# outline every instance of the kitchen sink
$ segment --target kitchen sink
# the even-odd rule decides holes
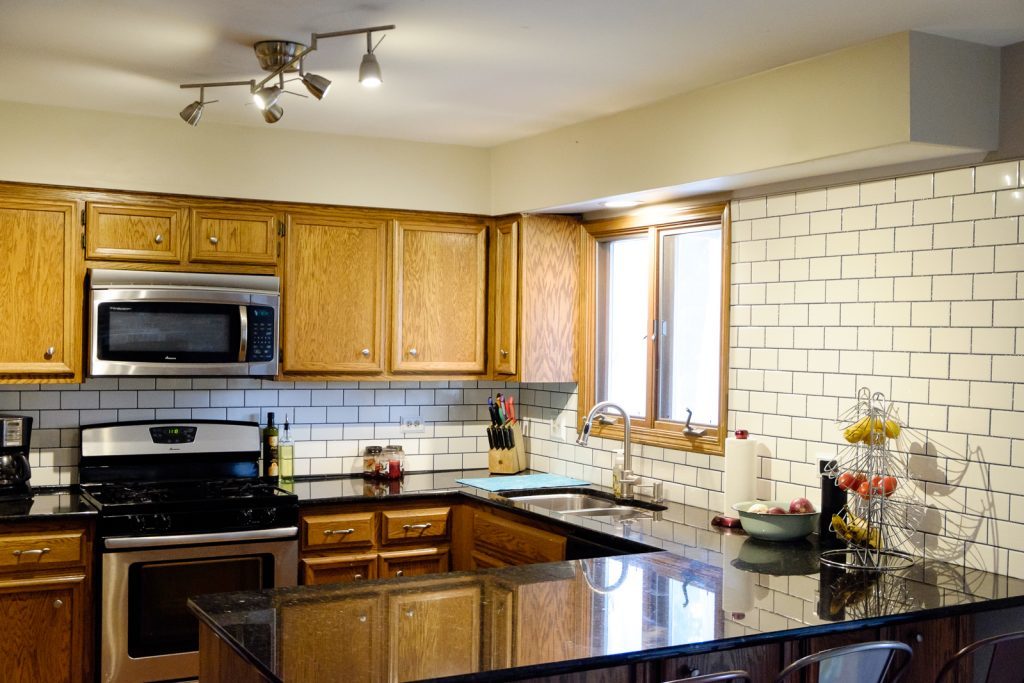
[[[564,512],[563,514],[580,517],[589,517],[598,519],[602,521],[614,522],[618,522],[629,519],[649,519],[654,517],[652,511],[646,509],[628,506],[624,506],[616,505],[616,506],[598,509],[588,509]]]
[[[551,493],[547,494],[506,495],[503,497],[518,503],[522,503],[556,512],[565,513],[618,507],[615,501],[584,493]]]

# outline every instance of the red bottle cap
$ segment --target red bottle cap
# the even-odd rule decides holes
[[[749,435],[749,431],[744,429],[740,429],[735,431],[735,437],[739,439],[747,439]]]

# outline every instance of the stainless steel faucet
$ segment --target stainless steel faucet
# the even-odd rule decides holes
[[[576,443],[583,446],[587,445],[593,421],[598,414],[606,409],[613,409],[623,416],[623,470],[620,478],[621,488],[621,497],[626,500],[635,498],[634,488],[651,486],[652,490],[652,498],[657,502],[661,497],[661,482],[655,482],[651,484],[639,484],[641,477],[633,472],[631,466],[631,436],[629,415],[621,405],[610,401],[603,401],[594,405],[588,414]]]

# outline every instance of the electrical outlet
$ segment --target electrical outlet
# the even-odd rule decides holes
[[[399,423],[400,432],[404,434],[411,433],[421,433],[425,431],[425,424],[422,416],[419,415],[401,416]]]
[[[550,428],[550,436],[552,440],[564,442],[565,440],[565,426],[563,418],[561,416],[551,419]]]

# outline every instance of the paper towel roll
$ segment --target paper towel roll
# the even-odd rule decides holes
[[[730,517],[734,517],[738,514],[732,509],[732,505],[738,502],[754,500],[756,491],[756,453],[758,442],[752,439],[740,439],[733,437],[727,437],[725,447],[724,479],[723,486],[723,514]]]
[[[755,574],[734,567],[731,562],[738,558],[741,548],[748,537],[744,535],[732,534],[727,534],[722,536],[723,578],[722,607],[725,612],[734,614],[751,612],[754,605],[754,598],[753,593],[755,578]],[[734,616],[733,619],[741,619],[744,617]]]

